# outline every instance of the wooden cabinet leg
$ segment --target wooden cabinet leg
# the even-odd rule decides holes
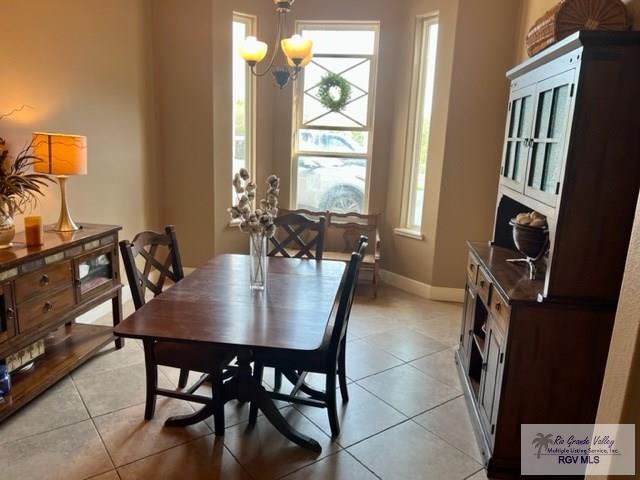
[[[121,321],[123,316],[122,303],[122,294],[120,289],[117,293],[117,295],[112,298],[112,310],[113,324],[115,328]],[[120,349],[124,347],[124,338],[116,338],[115,342],[115,348]]]

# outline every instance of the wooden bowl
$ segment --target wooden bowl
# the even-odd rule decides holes
[[[543,256],[546,252],[549,246],[549,233],[548,228],[537,228],[518,224],[514,218],[509,223],[513,228],[513,238],[516,248],[524,255],[529,258],[536,260]]]

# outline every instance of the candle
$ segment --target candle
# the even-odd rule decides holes
[[[27,246],[39,246],[43,244],[43,225],[41,216],[28,216],[24,218],[25,228],[25,237]]]

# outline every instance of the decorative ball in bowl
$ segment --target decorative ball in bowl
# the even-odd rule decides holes
[[[537,212],[520,214],[511,220],[510,224],[513,228],[513,238],[516,248],[524,255],[529,258],[536,260],[543,256],[548,247],[549,234],[546,217]]]

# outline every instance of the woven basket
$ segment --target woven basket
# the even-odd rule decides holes
[[[620,0],[562,0],[559,4],[547,11],[533,26],[529,31],[526,38],[527,54],[532,56],[575,32],[581,30],[591,30],[622,31],[627,30],[632,26],[624,3]]]

